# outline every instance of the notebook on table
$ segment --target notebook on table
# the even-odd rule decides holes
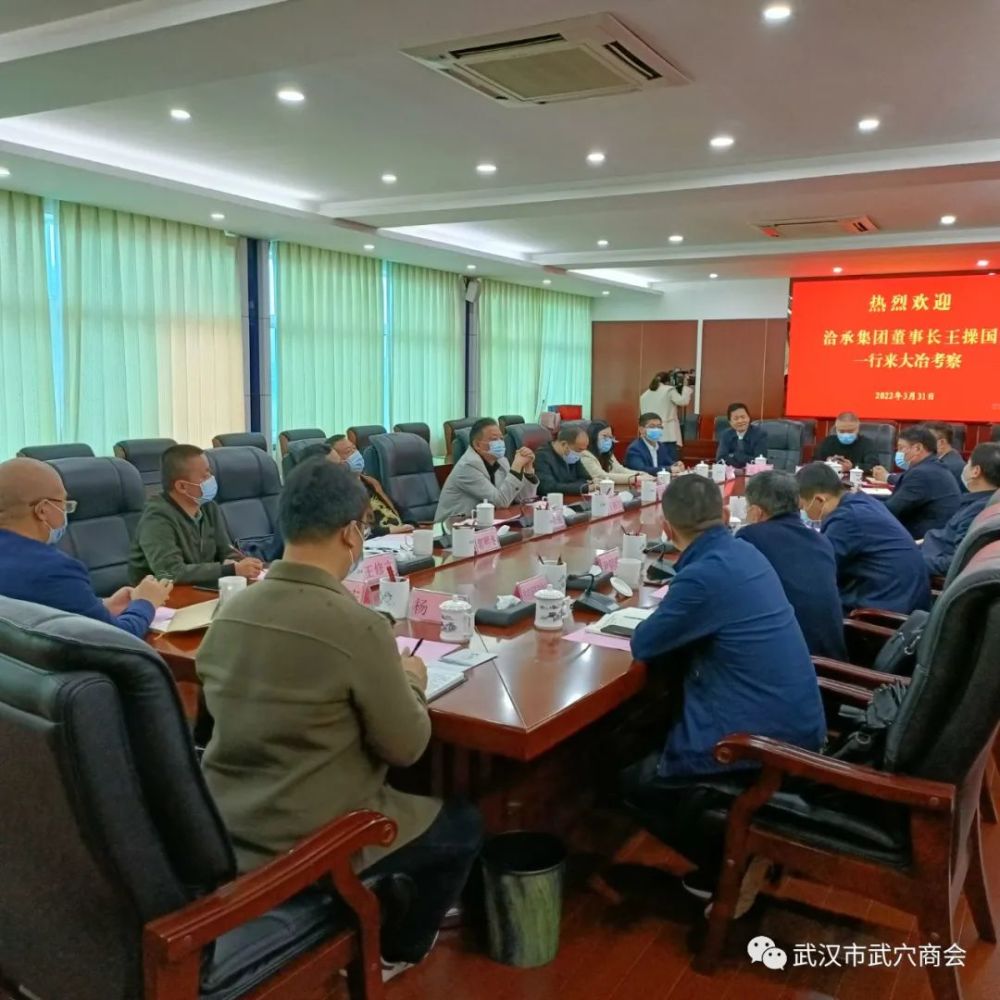
[[[179,609],[159,608],[150,627],[154,631],[170,634],[194,631],[208,627],[211,623],[219,603],[218,598]]]
[[[432,663],[427,665],[427,677],[426,700],[430,702],[463,683],[466,679],[465,671],[459,669],[455,669],[439,663]]]

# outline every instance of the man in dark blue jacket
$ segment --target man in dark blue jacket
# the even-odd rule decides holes
[[[724,768],[712,755],[716,743],[727,734],[742,732],[766,735],[816,752],[825,740],[825,721],[816,676],[803,636],[776,574],[762,554],[732,536],[723,523],[722,501],[718,486],[705,477],[690,475],[674,479],[663,496],[665,531],[682,553],[667,595],[655,612],[636,629],[631,642],[632,655],[656,668],[672,671],[683,681],[683,710],[668,732],[663,750],[630,767],[622,778],[628,803],[654,817],[656,832],[697,864],[705,877],[697,884],[687,881],[692,893],[710,896],[721,857],[721,842],[702,831],[698,818],[715,805],[715,779],[738,786],[747,773]]]
[[[830,542],[836,555],[840,597],[845,614],[857,608],[867,607],[908,614],[913,610],[929,608],[931,596],[927,573],[918,547],[905,529],[879,500],[860,492],[851,492],[836,473],[824,463],[814,462],[803,467],[796,475],[802,512],[812,522],[821,521],[821,532]]]
[[[720,434],[717,450],[716,459],[736,468],[742,469],[760,455],[767,456],[768,441],[766,432],[761,428],[752,425],[750,415],[746,404],[737,402],[729,404],[726,415],[731,426]]]
[[[663,424],[659,414],[649,412],[641,415],[639,422],[639,437],[631,442],[627,450],[624,465],[630,470],[652,474],[662,470],[670,470],[677,459],[677,446],[672,442],[662,442]]]
[[[937,446],[936,453],[937,461],[948,469],[955,478],[959,486],[960,492],[964,492],[963,470],[966,464],[960,452],[953,447],[954,437],[954,432],[951,425],[943,422],[926,422],[924,426],[934,435]]]
[[[921,424],[900,432],[895,461],[904,472],[895,480],[894,492],[885,501],[886,506],[908,530],[913,538],[920,539],[930,530],[944,526],[958,508],[960,495],[958,484],[948,468],[937,461],[937,442],[932,432]],[[894,479],[879,465],[873,472],[874,478],[890,482]]]
[[[148,631],[156,609],[166,601],[172,585],[148,577],[134,588],[125,587],[103,601],[95,594],[85,565],[55,547],[65,532],[68,516],[76,510],[76,502],[68,498],[61,477],[50,465],[32,459],[18,458],[0,464],[0,595],[13,599],[32,602],[104,622],[141,637]]]
[[[947,575],[953,557],[974,519],[985,507],[1000,485],[1000,443],[982,443],[974,449],[962,475],[963,483],[968,491],[961,496],[959,508],[944,527],[927,532],[920,547],[929,575]]]
[[[738,539],[754,546],[766,557],[777,574],[798,621],[811,654],[842,660],[847,659],[841,604],[837,584],[837,564],[832,545],[823,535],[803,524],[800,514],[798,487],[793,474],[773,470],[749,478],[746,485],[747,523],[739,533]]]

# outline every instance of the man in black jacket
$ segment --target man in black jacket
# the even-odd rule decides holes
[[[581,454],[587,449],[589,441],[587,431],[578,425],[571,425],[560,429],[555,440],[538,448],[535,457],[535,470],[539,484],[538,489],[539,495],[555,492],[574,495],[584,493],[589,486],[586,474],[579,463]]]
[[[817,447],[814,454],[814,461],[826,461],[832,458],[841,463],[843,471],[847,472],[854,467],[860,467],[868,475],[879,462],[878,449],[872,440],[860,434],[860,421],[856,414],[848,411],[838,415],[835,424],[835,433],[828,435]]]

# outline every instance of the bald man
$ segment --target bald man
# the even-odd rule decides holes
[[[95,595],[86,566],[55,547],[65,532],[68,515],[76,510],[76,502],[68,498],[61,477],[50,465],[33,459],[17,458],[0,464],[0,596],[31,602],[96,619],[140,637],[147,632],[156,609],[166,601],[173,585],[147,576],[136,588],[125,587],[103,601]]]

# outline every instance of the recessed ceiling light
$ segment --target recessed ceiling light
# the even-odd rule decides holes
[[[683,235],[679,234],[673,234],[668,237],[669,243],[681,243],[684,239]]]
[[[609,292],[611,291],[605,290],[603,291],[602,292],[602,296],[608,296],[612,293]]]
[[[221,221],[225,219],[224,213],[218,212],[213,212],[210,216],[212,220]]]
[[[0,167],[0,177],[4,178],[9,177],[11,172],[8,168],[4,167]]]
[[[764,8],[763,13],[763,17],[766,21],[774,23],[780,22],[788,19],[792,14],[792,9],[790,5],[782,3],[773,3]]]
[[[597,240],[597,247],[608,247],[609,243],[608,239],[601,239]]]
[[[382,182],[386,184],[395,184],[398,178],[394,173],[382,173],[381,178]]]
[[[551,285],[551,279],[542,279],[542,284],[545,285]]]
[[[477,265],[473,264],[468,264],[467,266],[466,264],[466,269],[470,271],[474,271],[477,269]]]
[[[171,118],[177,121],[189,121],[192,115],[187,110],[180,108],[172,108],[170,111]]]
[[[709,278],[712,279],[716,279],[720,276],[717,273],[713,272],[709,274]]]
[[[483,175],[491,175],[496,173],[498,167],[494,164],[489,162],[482,162],[476,165],[477,172]]]
[[[372,251],[376,248],[374,244],[367,243],[369,244],[364,244],[363,249],[367,251]]]
[[[732,146],[735,140],[732,136],[723,134],[713,137],[710,141],[710,147],[717,149],[726,149]]]
[[[977,261],[977,267],[988,267],[990,262],[985,259],[981,259]]]
[[[860,120],[857,126],[860,132],[872,132],[876,130],[880,127],[880,119],[873,117],[868,117]]]
[[[838,274],[842,273],[843,269],[842,267],[838,266],[837,266],[832,269],[834,274]]]
[[[955,215],[947,214],[949,215],[943,215],[940,219],[940,224],[947,226],[953,225],[957,220]]]
[[[289,104],[298,104],[305,101],[305,96],[303,92],[293,88],[283,88],[277,92],[277,96],[280,101]]]
[[[594,165],[600,165],[604,163],[606,159],[606,154],[601,151],[592,151],[587,154],[586,159],[589,164]]]

